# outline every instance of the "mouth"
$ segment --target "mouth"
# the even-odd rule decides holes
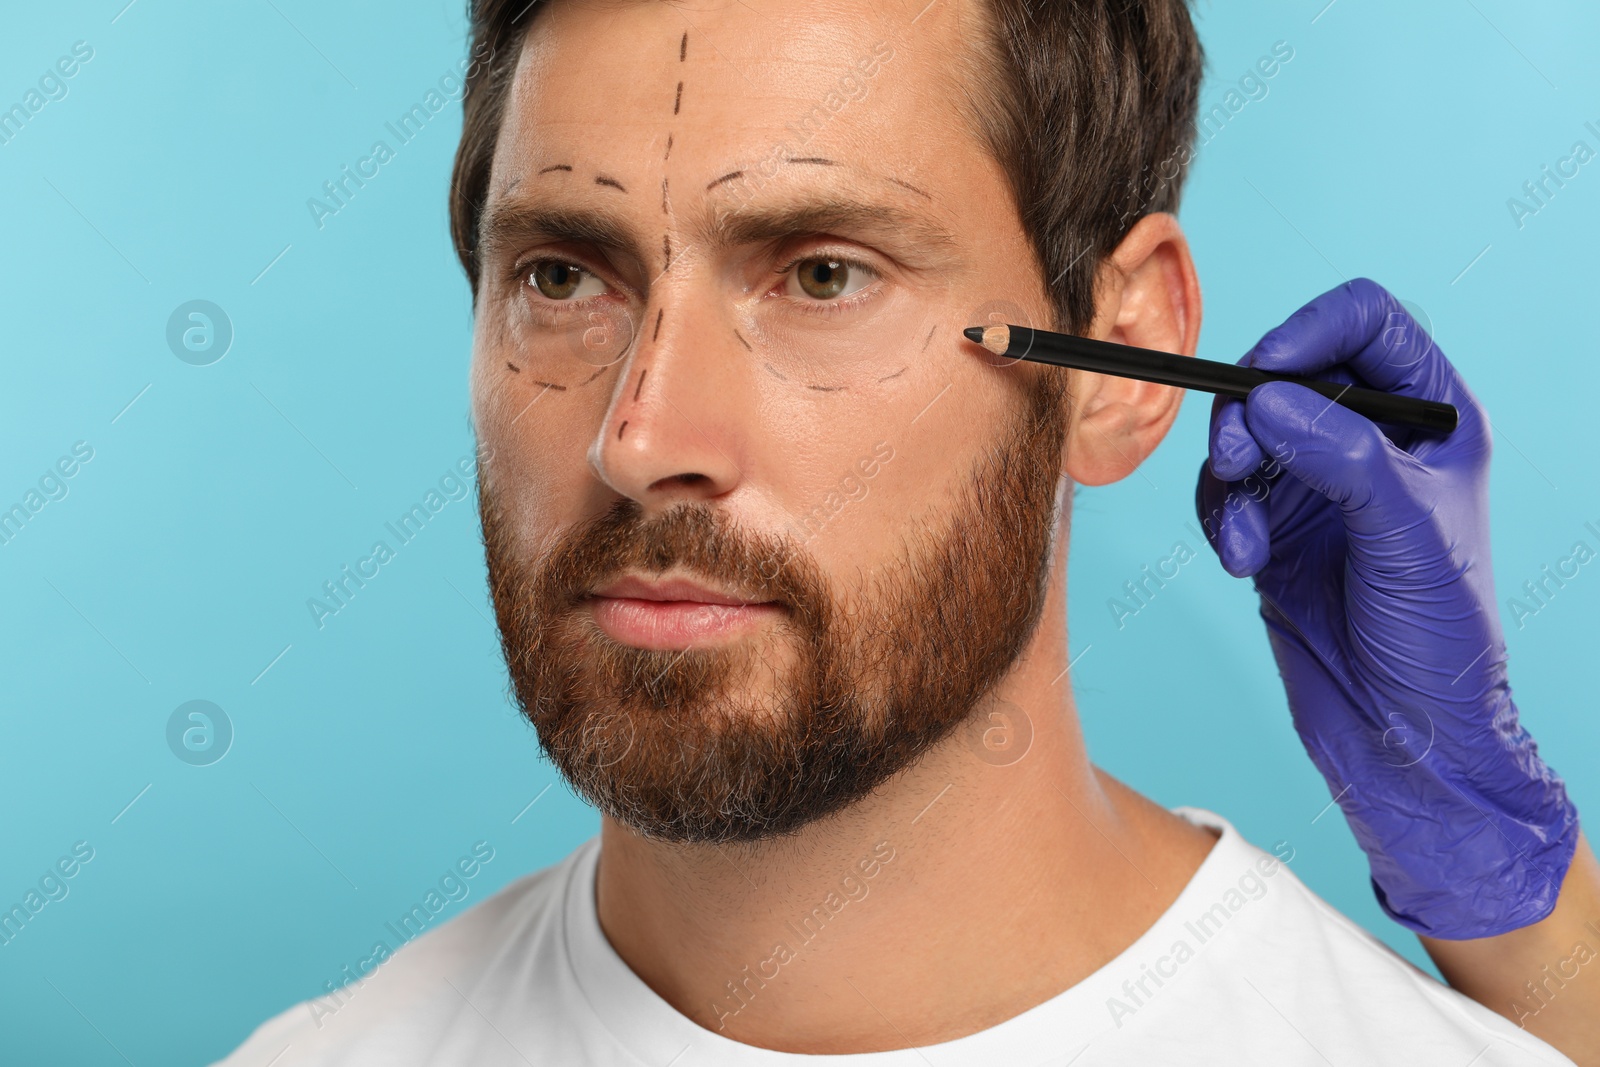
[[[599,628],[617,642],[644,649],[675,651],[734,640],[752,633],[783,615],[788,610],[781,602],[755,600],[681,578],[649,580],[629,576],[605,584],[583,601]]]

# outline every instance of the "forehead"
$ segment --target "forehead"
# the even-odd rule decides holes
[[[719,0],[707,6],[636,2],[594,4],[569,0],[542,9],[525,39],[498,142],[490,193],[493,200],[550,167],[566,167],[587,191],[658,188],[663,213],[687,208],[693,199],[749,198],[752,184],[782,186],[796,170],[810,171],[809,180],[856,181],[875,201],[920,196],[922,210],[949,213],[1000,179],[962,114],[955,65],[965,52],[964,35],[976,29],[946,0],[927,9],[890,3],[782,3],[771,0]]]

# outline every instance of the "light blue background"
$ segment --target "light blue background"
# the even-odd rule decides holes
[[[468,292],[447,238],[446,185],[460,120],[452,104],[319,231],[305,203],[466,55],[459,0],[307,1],[103,0],[5,7],[0,34],[0,107],[16,102],[78,39],[95,57],[1,152],[0,507],[10,507],[79,439],[95,456],[1,553],[0,904],[11,904],[79,839],[96,855],[0,955],[0,1058],[16,1063],[199,1064],[225,1053],[268,1015],[323,989],[480,838],[497,851],[458,910],[518,875],[557,860],[597,828],[596,816],[564,791],[507,699],[471,501],[452,502],[320,632],[304,604],[473,448],[467,424]],[[1279,39],[1296,55],[1200,153],[1182,211],[1207,296],[1201,355],[1230,361],[1307,299],[1349,277],[1368,274],[1427,311],[1437,338],[1487,405],[1497,428],[1493,483],[1496,578],[1503,601],[1600,521],[1594,454],[1597,164],[1591,164],[1520,230],[1505,202],[1600,122],[1599,14],[1590,3],[1483,0],[1257,2],[1198,9],[1209,64],[1207,108]],[[1139,474],[1077,497],[1070,589],[1076,689],[1097,761],[1158,801],[1218,809],[1257,843],[1292,842],[1295,871],[1321,894],[1421,964],[1416,941],[1379,914],[1350,834],[1296,739],[1249,584],[1230,579],[1188,527],[1210,398],[1191,395],[1171,435]],[[1598,810],[1595,625],[1600,573],[1590,566],[1522,629],[1502,610],[1522,715],[1585,810]],[[226,759],[205,768],[179,762],[164,741],[168,715],[191,698],[221,704],[237,731]],[[211,367],[180,363],[164,342],[169,313],[196,297],[222,305],[237,331],[229,354]],[[1202,554],[1119,631],[1105,601],[1181,540]]]

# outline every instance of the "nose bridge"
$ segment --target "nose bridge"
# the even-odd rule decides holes
[[[742,374],[736,354],[744,354],[730,307],[722,307],[720,288],[706,272],[680,260],[651,286],[632,345],[605,418],[589,451],[590,463],[605,484],[650,509],[684,499],[705,499],[730,491],[742,476],[740,458],[746,451]]]

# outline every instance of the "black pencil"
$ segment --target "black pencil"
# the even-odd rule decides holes
[[[1458,412],[1453,405],[1358,387],[1076,336],[1012,325],[965,328],[965,336],[1001,356],[1243,398],[1256,386],[1271,381],[1286,381],[1308,387],[1347,408],[1374,420],[1449,434],[1457,426]]]

